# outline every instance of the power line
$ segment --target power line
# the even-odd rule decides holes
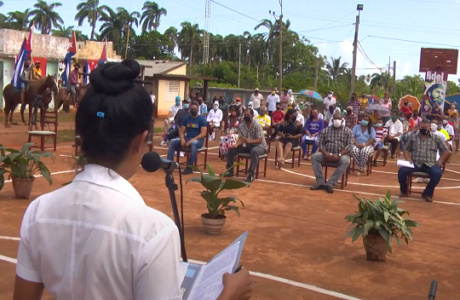
[[[419,41],[415,41],[403,39],[387,37],[369,35],[367,36],[361,40],[361,42],[365,39],[369,37],[370,38],[384,39],[391,40],[401,41],[406,42],[422,44],[438,45],[443,46],[447,46],[451,47],[460,48],[460,46],[456,45],[445,44],[439,43],[425,42]]]
[[[258,20],[252,17],[240,12],[226,6],[222,4],[212,0],[209,0],[214,3],[215,3],[215,4],[225,8],[236,13],[246,17],[253,20],[257,22],[260,22],[260,20]]]

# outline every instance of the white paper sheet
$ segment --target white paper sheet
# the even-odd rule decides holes
[[[179,262],[179,277],[182,283],[186,275],[188,267],[188,263],[184,262]],[[182,296],[185,292],[185,289],[182,289]]]
[[[192,300],[214,300],[218,298],[223,289],[222,278],[225,273],[232,273],[238,254],[240,242],[236,242],[206,265],[203,266],[187,299]]]
[[[399,159],[397,161],[397,166],[402,167],[414,168],[414,165],[408,161]]]

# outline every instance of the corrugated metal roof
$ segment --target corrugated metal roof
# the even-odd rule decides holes
[[[145,71],[144,76],[151,77],[155,74],[164,74],[170,71],[180,67],[186,64],[185,62],[175,62],[171,61],[155,60],[136,60],[140,65],[145,66],[151,66],[147,68],[145,68]]]

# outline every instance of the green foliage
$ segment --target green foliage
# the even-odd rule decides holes
[[[240,216],[239,207],[233,204],[241,203],[244,209],[244,203],[236,197],[232,196],[219,197],[220,192],[227,190],[234,190],[246,187],[249,187],[249,183],[244,182],[232,179],[224,179],[224,175],[239,164],[235,164],[219,176],[216,175],[208,163],[207,166],[208,174],[204,174],[200,169],[195,166],[187,166],[193,168],[201,173],[201,177],[190,178],[187,182],[199,182],[206,189],[200,192],[201,197],[207,202],[207,207],[210,218],[216,218],[220,215],[225,215],[225,211],[235,211],[239,217]]]
[[[411,227],[417,227],[420,225],[411,219],[403,218],[404,215],[409,215],[408,211],[398,207],[399,203],[405,203],[399,201],[395,198],[391,201],[391,191],[388,191],[384,199],[378,198],[373,202],[367,198],[359,198],[354,196],[358,201],[358,212],[345,217],[346,220],[351,223],[347,230],[348,231],[344,238],[352,237],[352,242],[356,241],[361,236],[365,237],[369,234],[379,234],[384,238],[387,243],[387,248],[390,253],[392,252],[392,238],[394,237],[398,245],[401,246],[400,239],[404,239],[407,245],[409,241],[413,241]]]
[[[4,176],[9,173],[8,179],[14,178],[25,179],[29,179],[39,172],[51,185],[52,183],[51,174],[45,164],[41,160],[42,157],[52,157],[54,160],[54,156],[52,153],[40,152],[29,150],[33,143],[25,143],[20,150],[6,147],[0,144],[0,191],[3,187],[4,183]]]

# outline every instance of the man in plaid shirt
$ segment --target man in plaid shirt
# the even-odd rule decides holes
[[[325,190],[329,193],[333,193],[333,187],[341,176],[346,172],[350,162],[350,158],[349,154],[351,150],[353,142],[353,132],[347,127],[342,125],[342,115],[336,112],[333,116],[333,126],[326,127],[321,133],[319,139],[319,151],[312,155],[311,160],[317,183],[309,189],[314,190]],[[326,185],[325,179],[322,173],[322,164],[333,164],[337,167]]]
[[[420,124],[420,129],[418,133],[410,136],[406,143],[405,151],[403,153],[405,159],[414,165],[414,168],[406,167],[401,167],[398,172],[398,178],[400,185],[401,197],[407,197],[407,176],[415,172],[421,172],[426,173],[430,176],[430,180],[422,195],[423,199],[428,202],[432,202],[432,198],[435,188],[441,180],[442,174],[441,165],[447,161],[451,154],[446,145],[438,136],[431,133],[430,130],[430,121],[424,119]],[[440,157],[439,161],[436,160],[438,150],[442,153]]]

